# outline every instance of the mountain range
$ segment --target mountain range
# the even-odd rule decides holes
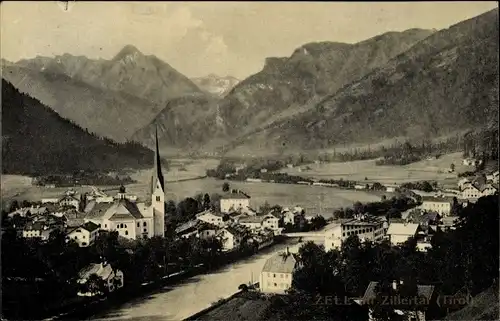
[[[401,32],[390,32],[353,44],[330,42],[307,43],[297,48],[289,57],[267,58],[261,71],[241,81],[231,77],[210,76],[189,79],[155,56],[145,55],[133,46],[126,46],[111,60],[95,60],[66,54],[53,58],[39,57],[14,63],[2,61],[3,77],[21,91],[39,100],[62,116],[93,133],[121,142],[133,139],[150,147],[157,127],[162,147],[178,152],[218,152],[234,154],[290,152],[324,149],[352,144],[371,144],[396,137],[433,138],[455,131],[498,126],[498,8],[440,31],[412,29]]]
[[[154,153],[150,150],[136,143],[119,144],[110,140],[97,137],[91,134],[69,121],[61,117],[51,109],[45,106],[35,99],[19,92],[14,86],[2,79],[2,173],[17,174],[66,174],[81,170],[96,171],[106,171],[129,168],[144,168],[152,165]]]

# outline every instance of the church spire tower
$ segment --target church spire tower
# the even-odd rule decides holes
[[[165,224],[165,186],[164,179],[161,167],[161,159],[159,151],[158,134],[157,126],[155,129],[155,151],[154,166],[152,174],[151,185],[151,209],[154,220],[154,236],[164,236]]]
[[[151,194],[154,194],[155,190],[160,187],[163,192],[164,192],[164,178],[162,173],[161,164],[161,159],[159,151],[158,134],[157,125],[155,128],[155,149],[154,166],[152,175],[151,190]]]

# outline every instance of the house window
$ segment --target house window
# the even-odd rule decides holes
[[[143,233],[147,233],[147,229],[145,227],[143,231],[145,232]]]
[[[160,201],[160,196],[156,196],[156,202],[160,202],[161,200]]]
[[[81,246],[86,246],[88,244],[85,242],[80,243],[83,245]]]
[[[128,231],[125,231],[125,235],[128,235]]]
[[[147,223],[145,222],[143,222],[143,226],[146,227],[147,225]]]
[[[83,235],[82,238],[85,239],[85,235]]]
[[[123,228],[123,224],[120,224],[120,228]]]
[[[277,287],[277,283],[274,283],[274,287]]]
[[[276,274],[273,274],[273,278],[276,278]]]
[[[107,228],[107,224],[105,224],[105,228]]]
[[[138,221],[137,223],[137,227],[140,227],[140,223]]]

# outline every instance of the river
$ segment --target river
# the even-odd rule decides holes
[[[276,245],[252,257],[213,272],[192,277],[177,284],[163,287],[155,292],[138,299],[133,300],[116,309],[90,318],[94,320],[167,321],[180,321],[208,307],[219,299],[228,297],[238,291],[238,286],[243,283],[249,283],[253,276],[253,282],[257,282],[265,261],[272,255],[284,250],[288,245],[290,252],[296,252],[301,244],[295,241],[294,243]]]

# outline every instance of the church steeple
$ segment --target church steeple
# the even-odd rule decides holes
[[[164,178],[162,173],[161,164],[161,160],[159,151],[158,136],[157,125],[155,128],[155,152],[154,165],[152,177],[151,188],[151,194],[152,196],[157,188],[157,184],[159,184],[161,189],[163,192],[165,191],[164,186]]]

